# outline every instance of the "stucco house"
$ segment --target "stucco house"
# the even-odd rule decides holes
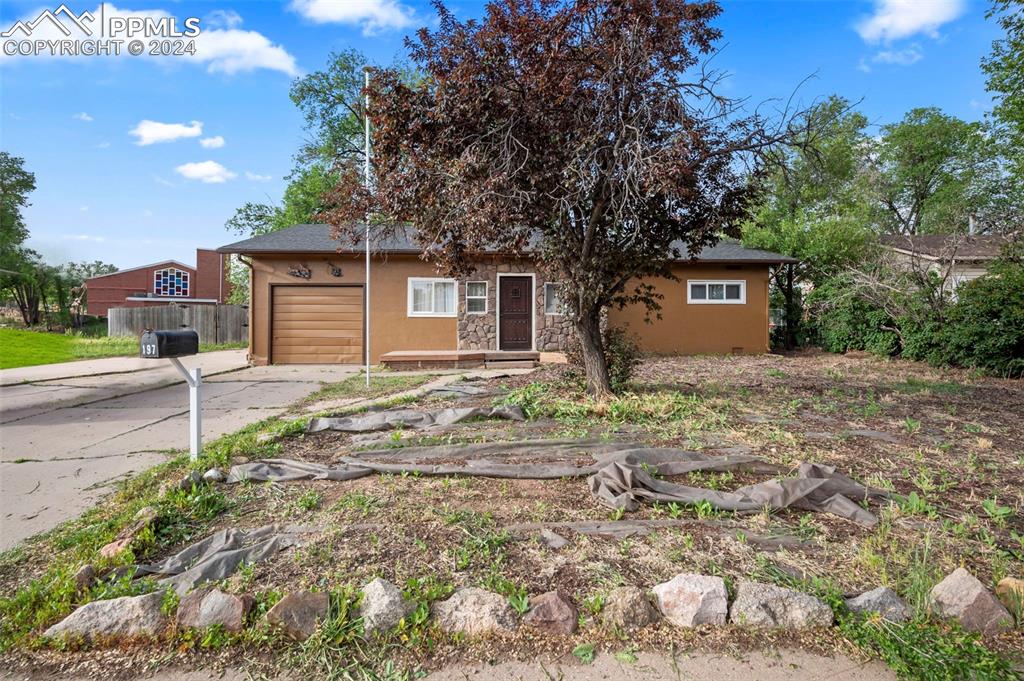
[[[998,257],[1009,242],[1009,237],[1002,235],[887,235],[880,237],[880,243],[889,253],[892,260],[897,266],[922,271],[932,271],[944,281],[944,286],[953,293],[960,285],[984,275],[990,263]]]
[[[475,273],[461,280],[442,277],[405,235],[372,243],[369,305],[365,299],[363,246],[346,246],[331,238],[329,226],[308,223],[244,240],[218,248],[221,254],[235,254],[250,267],[249,359],[255,364],[318,363],[359,363],[365,360],[364,337],[367,313],[370,318],[369,360],[397,367],[439,365],[471,366],[487,361],[536,359],[541,351],[562,351],[573,329],[561,313],[558,297],[559,283],[545,279],[531,259],[492,252],[478,253]],[[794,261],[786,256],[744,247],[734,240],[724,240],[692,259],[683,258],[671,265],[679,281],[660,280],[655,286],[662,295],[662,319],[646,324],[643,306],[609,311],[610,324],[626,327],[636,334],[644,351],[671,354],[726,353],[761,353],[769,351],[769,268]]]

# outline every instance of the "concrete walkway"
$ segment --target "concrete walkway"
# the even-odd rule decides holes
[[[538,662],[506,662],[497,664],[457,665],[435,671],[424,677],[428,681],[605,681],[612,679],[626,681],[791,681],[896,681],[897,676],[880,661],[862,662],[842,656],[827,657],[798,650],[781,650],[768,653],[754,652],[732,655],[682,652],[673,657],[658,653],[640,652],[635,662],[620,662],[607,653],[599,653],[592,664],[584,665],[575,660]],[[164,669],[139,678],[148,681],[240,681],[253,678],[249,673],[230,668],[223,670],[199,669]],[[52,678],[27,672],[0,671],[0,681]],[[302,677],[282,670],[275,678],[284,681]],[[65,679],[85,679],[79,676],[69,675]]]
[[[27,537],[45,531],[93,506],[108,490],[110,482],[167,460],[167,450],[186,448],[188,427],[188,388],[169,362],[116,358],[3,371],[0,393],[0,550],[8,550]],[[290,405],[320,388],[322,382],[338,381],[360,370],[355,366],[315,366],[246,367],[244,350],[204,353],[182,361],[187,367],[200,366],[204,374],[203,409],[204,440],[210,440],[257,421],[284,413]]]

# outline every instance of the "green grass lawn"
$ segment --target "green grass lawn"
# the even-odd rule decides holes
[[[0,333],[0,369],[5,369],[64,362],[85,359],[138,355],[139,351],[138,339],[134,337],[97,337],[93,338],[7,328],[1,328]],[[200,352],[245,347],[245,344],[225,344],[219,345],[205,344],[200,347]]]

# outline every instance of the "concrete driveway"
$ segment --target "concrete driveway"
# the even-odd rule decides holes
[[[0,371],[0,550],[10,549],[26,538],[49,529],[95,505],[114,481],[168,459],[168,450],[188,447],[188,388],[168,361],[115,358]],[[244,349],[207,353],[182,360],[186,366],[203,368],[203,430],[205,442],[257,421],[283,413],[288,406],[318,389],[323,381],[337,381],[359,371],[359,367],[332,365],[247,367]]]

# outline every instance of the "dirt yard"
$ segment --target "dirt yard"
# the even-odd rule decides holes
[[[808,585],[838,594],[853,594],[884,585],[895,589],[924,622],[930,587],[961,565],[989,586],[1005,576],[1024,577],[1024,383],[864,356],[809,353],[790,356],[665,358],[645,361],[628,393],[601,405],[584,399],[561,367],[549,366],[525,376],[488,380],[491,396],[423,398],[411,407],[521,405],[530,418],[525,422],[479,421],[424,431],[400,430],[364,435],[296,432],[269,445],[249,439],[223,450],[224,464],[266,457],[330,464],[370,450],[528,439],[580,439],[682,448],[715,455],[744,453],[793,471],[801,461],[829,465],[858,482],[889,493],[888,498],[864,503],[879,521],[869,528],[831,514],[792,510],[732,513],[701,505],[645,504],[633,512],[613,511],[598,502],[582,478],[533,480],[377,474],[354,480],[217,485],[218,509],[189,520],[188,531],[152,545],[144,559],[155,560],[216,529],[291,522],[323,528],[309,544],[244,568],[222,583],[225,591],[255,593],[262,607],[301,587],[350,593],[378,575],[404,587],[409,597],[425,604],[464,586],[482,586],[521,604],[526,596],[561,588],[571,595],[581,611],[581,631],[565,640],[520,631],[511,637],[465,642],[440,635],[422,621],[396,633],[385,649],[392,664],[432,670],[450,663],[563,656],[585,644],[612,655],[628,650],[760,651],[786,647],[865,658],[870,652],[839,629],[786,634],[735,628],[681,630],[663,624],[629,637],[600,627],[600,612],[608,591],[624,584],[649,588],[683,571],[722,576],[731,585],[743,578]],[[249,663],[268,673],[283,660],[317,665],[326,652],[293,649],[255,622],[250,633],[210,642],[179,634],[160,644],[68,653],[36,648],[33,635],[5,635],[18,643],[6,651],[18,664],[96,672],[103,662],[128,673],[142,665],[237,664],[241,647]],[[55,552],[70,563],[89,554],[74,547],[70,529],[0,560],[0,590],[6,597],[29,589]],[[730,471],[679,476],[671,481],[712,490],[730,490],[769,479],[764,473]],[[1024,629],[983,640],[986,649],[1018,661],[1024,656]],[[139,484],[144,496],[178,472],[168,469]],[[565,548],[552,549],[538,537],[547,528],[569,540]],[[576,531],[583,520],[606,523],[601,531]],[[107,537],[116,527],[111,510],[105,517]],[[35,623],[35,634],[53,620]]]

